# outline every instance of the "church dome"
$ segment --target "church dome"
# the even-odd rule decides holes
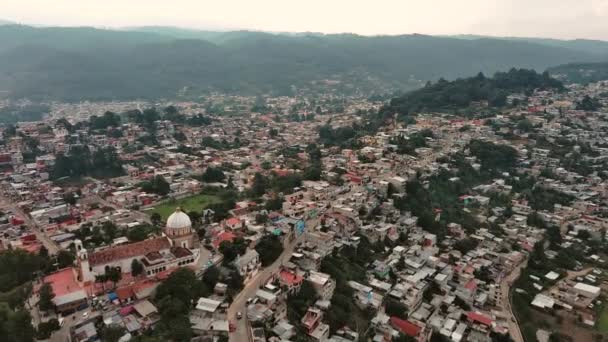
[[[168,229],[177,229],[190,228],[192,225],[191,221],[189,217],[186,213],[182,212],[178,206],[173,214],[170,215],[167,220],[166,227]]]

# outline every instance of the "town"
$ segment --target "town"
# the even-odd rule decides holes
[[[603,341],[608,337],[608,260],[606,236],[608,221],[608,81],[555,89],[536,89],[506,94],[498,110],[489,100],[473,101],[466,112],[421,110],[415,116],[388,112],[387,98],[352,95],[243,96],[215,94],[200,101],[45,103],[50,113],[37,121],[9,123],[2,126],[0,201],[0,310],[2,333],[52,341],[376,341]],[[27,107],[33,104],[4,101],[0,106]]]

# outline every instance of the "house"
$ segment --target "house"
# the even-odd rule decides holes
[[[244,282],[246,283],[252,278],[256,275],[261,266],[261,262],[259,257],[259,253],[254,249],[249,248],[243,256],[239,256],[234,262],[234,264],[240,275],[244,278]]]
[[[308,336],[314,341],[325,341],[329,336],[329,325],[322,322],[323,313],[321,310],[314,308],[309,308],[301,321]]]
[[[55,272],[44,277],[43,283],[51,284],[50,285],[55,296],[53,299],[57,311],[61,313],[69,313],[88,306],[87,295],[84,289],[77,281],[75,271],[71,266]]]

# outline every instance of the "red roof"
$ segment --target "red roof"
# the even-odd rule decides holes
[[[152,252],[156,252],[161,250],[170,248],[170,241],[165,237],[159,237],[138,242],[111,247],[106,249],[91,253],[89,257],[89,261],[91,266],[107,264],[115,261],[145,255]]]
[[[491,318],[484,315],[478,312],[468,312],[467,314],[467,318],[472,321],[475,322],[480,323],[484,325],[492,327],[493,321]]]
[[[218,235],[216,240],[213,243],[214,247],[217,248],[218,248],[221,243],[225,241],[227,241],[232,242],[236,237],[237,236],[233,233],[228,231],[224,231]]]
[[[303,281],[303,277],[291,272],[284,270],[282,270],[279,275],[281,279],[282,282],[291,285],[297,284],[302,282]]]
[[[226,220],[226,224],[232,226],[236,226],[241,223],[241,220],[235,217],[233,217]]]
[[[127,287],[118,288],[115,292],[117,296],[120,300],[126,300],[130,298],[134,297],[134,293],[132,287],[130,286],[125,286]]]
[[[81,290],[83,289],[76,280],[73,268],[68,267],[48,275],[44,278],[43,282],[51,285],[53,292],[56,296],[61,296]]]
[[[422,328],[407,320],[404,320],[394,316],[390,318],[391,325],[396,329],[409,336],[414,337],[418,336],[422,329]]]
[[[477,284],[475,280],[473,279],[472,278],[465,286],[465,288],[471,291],[476,291],[477,287]]]

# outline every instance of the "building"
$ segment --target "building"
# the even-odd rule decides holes
[[[258,252],[253,249],[247,249],[246,253],[242,256],[240,256],[233,262],[242,277],[244,278],[244,282],[246,283],[252,278],[256,275],[261,265],[261,263]]]
[[[198,250],[190,250],[193,246],[193,236],[190,218],[178,208],[168,219],[163,236],[155,237],[142,241],[114,246],[88,253],[79,239],[74,241],[78,257],[79,271],[79,279],[86,284],[94,282],[96,276],[103,274],[110,268],[118,268],[123,273],[130,273],[133,260],[137,260],[143,264],[146,275],[152,276],[170,269],[196,264],[199,256]]]
[[[171,241],[172,246],[177,246],[189,249],[193,249],[194,239],[194,234],[192,230],[192,224],[188,215],[181,211],[182,210],[178,207],[173,214],[168,217],[166,226],[164,231],[166,235]]]

